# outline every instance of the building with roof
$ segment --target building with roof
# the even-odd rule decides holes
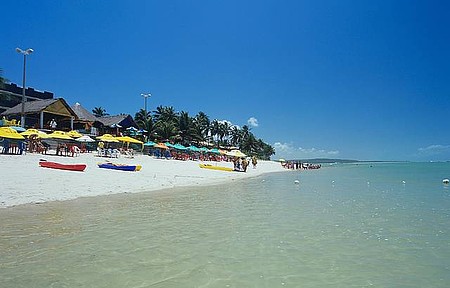
[[[77,102],[73,105],[71,107],[77,116],[77,119],[74,120],[74,129],[84,133],[94,135],[98,135],[97,130],[103,128],[104,124],[95,116],[81,105],[81,104]]]
[[[127,128],[132,126],[135,127],[137,126],[132,117],[128,114],[118,114],[120,115],[108,116],[98,117],[99,121],[100,121],[106,126],[114,128],[116,127],[120,127]]]
[[[65,130],[73,130],[74,121],[78,119],[77,115],[62,97],[55,99],[51,99],[31,101],[25,102],[24,110],[25,114],[25,127],[31,127],[43,129],[50,128],[49,124],[52,119],[56,121],[58,129]],[[4,111],[0,115],[11,119],[16,118],[20,119],[21,111],[21,103]]]

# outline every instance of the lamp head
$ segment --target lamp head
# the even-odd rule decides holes
[[[28,55],[34,52],[35,51],[31,48],[29,48],[26,50],[25,51],[17,47],[15,50],[17,51],[15,52],[17,52],[24,55]]]

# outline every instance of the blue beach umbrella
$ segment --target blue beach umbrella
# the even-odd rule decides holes
[[[195,146],[191,145],[192,146],[187,147],[187,151],[188,150],[192,152],[199,152],[201,151],[200,148],[199,148]]]
[[[205,147],[201,147],[200,150],[200,151],[205,153],[210,151],[209,150],[209,149]]]
[[[220,153],[219,149],[215,148],[211,149],[208,151],[211,153],[217,154],[221,154]]]
[[[167,142],[163,144],[167,145],[166,146],[170,148],[174,148],[174,145],[168,142]]]
[[[144,143],[144,146],[149,146],[154,147],[152,146],[156,145],[156,143],[151,141],[147,141],[149,142]]]
[[[172,146],[174,147],[173,148],[177,149],[178,150],[184,150],[188,149],[184,146],[180,144],[176,144]]]
[[[18,126],[8,126],[11,128],[17,131],[18,132],[25,132],[26,130],[25,128]]]

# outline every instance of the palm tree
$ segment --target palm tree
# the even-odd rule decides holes
[[[180,136],[183,140],[183,144],[188,144],[192,141],[194,140],[199,141],[201,140],[201,134],[199,135],[198,131],[195,126],[193,117],[190,117],[188,113],[182,110],[179,114],[178,121],[178,125]]]
[[[208,138],[210,130],[210,126],[211,124],[208,116],[203,112],[198,112],[198,113],[194,118],[194,123],[197,134],[201,134],[201,140],[203,141],[208,140]]]
[[[211,136],[214,140],[214,137],[217,141],[216,140],[216,145],[219,146],[219,140],[220,122],[216,119],[214,119],[211,123],[210,130]]]
[[[108,116],[109,114],[105,111],[107,110],[101,107],[95,107],[92,111],[92,114],[93,112],[94,116],[99,117]]]
[[[172,140],[179,139],[179,137],[178,130],[175,124],[176,123],[170,122],[158,121],[155,125],[155,130],[157,134],[161,139],[162,140]]]
[[[228,122],[224,121],[223,121],[219,123],[219,128],[218,135],[220,139],[220,142],[221,144],[226,146],[228,141],[230,129],[230,126]]]
[[[134,119],[139,128],[142,129],[146,130],[147,139],[150,139],[154,132],[155,128],[155,127],[152,116],[148,112],[143,109],[141,109],[137,114],[136,112]]]
[[[242,142],[240,147],[244,153],[251,155],[256,154],[256,152],[258,149],[258,141],[252,133],[249,133],[248,137],[244,138]]]
[[[230,130],[230,140],[231,140],[230,144],[233,146],[239,146],[239,145],[242,141],[243,137],[243,133],[241,129],[237,126],[232,126]]]
[[[172,106],[168,107],[169,106],[163,107],[165,106],[158,106],[154,112],[154,117],[156,122],[164,121],[165,122],[171,122],[175,123],[177,120],[177,114]]]

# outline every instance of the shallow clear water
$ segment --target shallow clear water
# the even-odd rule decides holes
[[[313,171],[296,171],[272,174],[227,185],[157,192],[96,197],[35,205],[26,205],[0,210],[0,287],[352,287],[450,287],[450,188],[442,183],[442,179],[450,177],[450,163],[375,163],[371,164],[332,166]]]

